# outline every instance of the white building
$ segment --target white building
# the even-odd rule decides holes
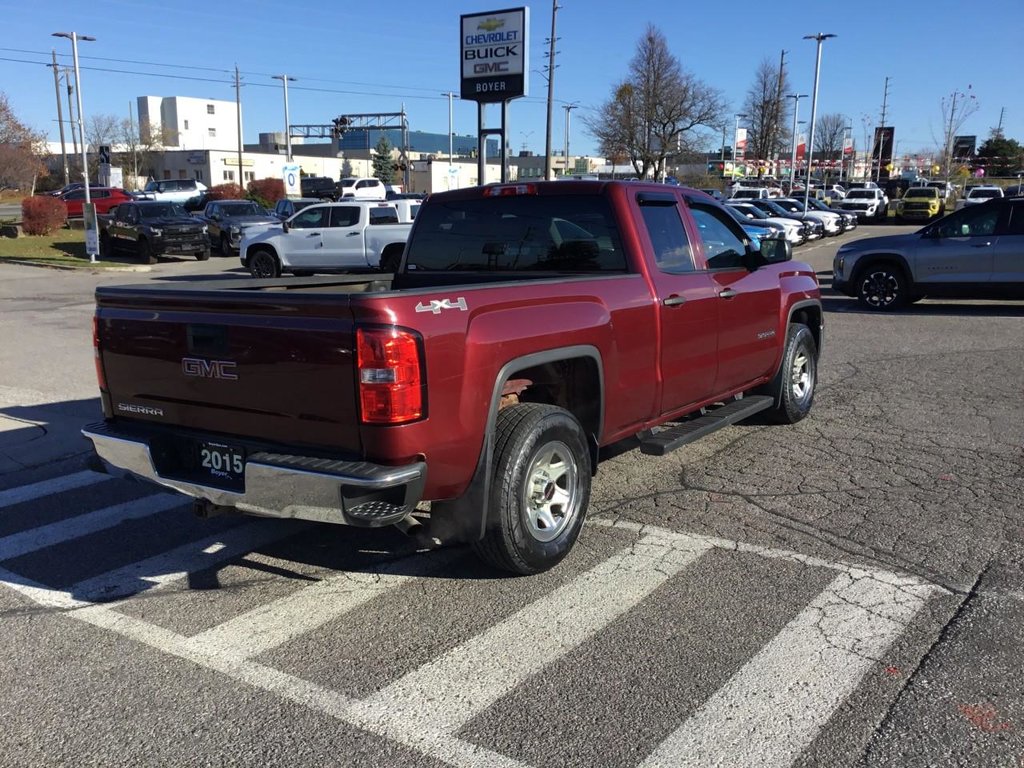
[[[161,136],[164,148],[172,150],[227,150],[238,149],[238,114],[235,102],[218,100],[176,96],[172,97],[143,96],[137,98],[140,132],[148,125],[157,136]]]

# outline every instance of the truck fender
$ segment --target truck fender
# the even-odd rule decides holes
[[[467,541],[482,539],[490,517],[489,500],[492,475],[492,462],[496,422],[505,383],[518,371],[549,363],[578,358],[590,358],[597,367],[600,391],[598,412],[599,421],[594,432],[588,434],[593,471],[596,472],[598,456],[598,441],[603,429],[604,399],[604,378],[602,361],[598,348],[588,345],[577,345],[547,350],[516,358],[503,365],[496,376],[489,406],[484,438],[474,473],[464,493],[456,499],[432,503],[432,511],[438,514],[440,526],[453,526],[456,530],[440,532],[457,534],[460,539]]]

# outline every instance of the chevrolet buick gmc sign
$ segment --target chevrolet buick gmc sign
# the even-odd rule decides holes
[[[461,98],[481,102],[500,102],[527,95],[528,78],[528,35],[529,9],[524,7],[478,14],[460,16]]]

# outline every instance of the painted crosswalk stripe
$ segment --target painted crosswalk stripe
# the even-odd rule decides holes
[[[111,476],[88,470],[78,472],[23,486],[16,487],[0,492],[0,508],[11,506],[44,497],[113,479]]]
[[[0,538],[0,561],[7,560],[104,530],[111,528],[124,521],[151,516],[186,504],[184,497],[164,494],[158,494],[123,503]]]
[[[269,543],[306,530],[308,526],[290,521],[259,520],[238,526],[201,540],[191,542],[142,561],[136,562],[80,582],[71,589],[71,597],[91,602],[114,600],[169,584],[192,573],[215,567]]]
[[[460,550],[445,550],[393,562],[369,572],[350,572],[324,580],[254,609],[192,637],[189,642],[192,646],[212,652],[244,658],[251,658],[281,645],[353,610],[374,598],[411,581],[431,574],[446,567],[463,554]]]
[[[369,720],[386,720],[400,731],[453,733],[528,678],[570,652],[633,607],[711,548],[705,543],[677,535],[670,538],[655,534],[642,536],[629,550],[615,555],[489,629],[412,672],[368,698],[360,707],[361,715]]]
[[[788,766],[797,758],[924,605],[935,589],[913,578],[889,573],[851,570],[840,574],[800,613],[642,763],[641,768],[681,768],[687,766]]]

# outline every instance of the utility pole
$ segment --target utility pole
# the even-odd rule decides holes
[[[292,161],[292,154],[290,128],[289,103],[288,98],[288,81],[295,81],[297,79],[286,74],[281,75],[273,75],[271,79],[277,79],[283,82],[284,98],[285,132],[286,142],[286,157],[288,162]]]
[[[67,92],[69,121],[73,144],[74,155],[78,155],[78,143],[76,131],[72,97],[74,92],[71,77],[71,70],[64,67],[64,75],[67,86]]]
[[[782,108],[784,73],[784,64],[787,51],[782,49],[780,56],[780,62],[779,73],[777,83],[777,91],[775,103],[772,112],[773,117],[772,134],[772,141],[773,147],[765,146],[766,152],[771,152],[775,160],[777,160],[778,150],[778,140],[781,134]],[[773,169],[771,173],[776,174],[778,169]],[[765,160],[771,159],[766,157]]]
[[[1003,123],[1005,112],[1005,107],[1001,107],[1000,116],[998,125],[996,130],[996,134],[1001,138],[1003,134]]]
[[[878,150],[878,164],[875,177],[876,182],[880,180],[882,162],[885,139],[886,116],[890,77],[886,76],[885,81],[881,114],[881,132],[879,133]]]
[[[799,100],[806,97],[808,94],[788,94],[786,98],[792,98],[794,101],[794,108],[792,134],[792,151],[790,175],[790,195],[792,192],[796,178],[797,155],[798,137],[798,122]]]
[[[238,134],[237,139],[238,177],[238,184],[240,188],[245,189],[243,171],[243,147],[240,90],[241,84],[239,70],[236,63],[235,70],[236,108],[237,124],[237,130]]]
[[[546,129],[545,178],[550,181],[553,177],[552,156],[552,133],[554,86],[555,52],[556,34],[556,15],[559,7],[556,0],[552,0],[551,31],[549,42],[548,87]]]
[[[61,146],[63,177],[65,186],[69,183],[69,173],[62,109],[58,67],[55,50],[56,49],[52,49],[52,65],[54,76],[59,131]]]
[[[132,189],[137,188],[138,176],[138,142],[140,139],[135,133],[134,119],[133,114],[133,108],[131,100],[129,100],[129,136],[131,137],[133,177],[132,182]]]

